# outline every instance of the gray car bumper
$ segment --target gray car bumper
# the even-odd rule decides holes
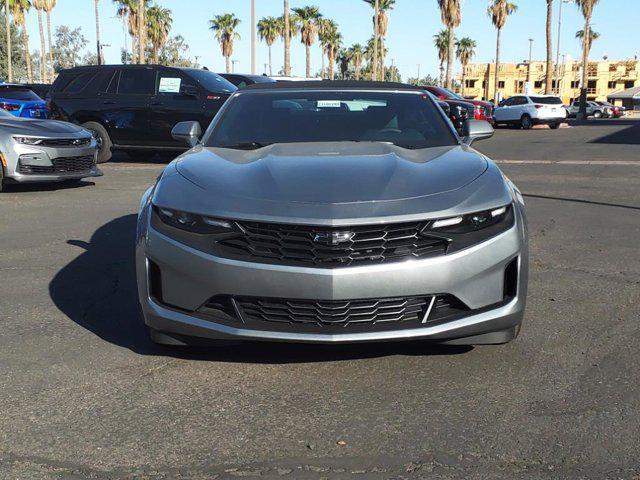
[[[103,172],[98,167],[94,166],[89,170],[74,172],[47,174],[22,174],[15,172],[8,177],[7,178],[16,183],[34,183],[57,182],[86,178],[103,176]]]
[[[483,243],[453,254],[428,259],[382,265],[334,269],[322,269],[251,263],[216,257],[184,245],[156,231],[147,223],[139,238],[136,255],[139,296],[146,324],[156,331],[190,337],[322,343],[339,343],[426,339],[439,342],[500,332],[493,341],[476,343],[500,343],[500,337],[507,341],[522,321],[527,291],[528,257],[522,218],[519,213],[513,228]],[[240,320],[234,327],[210,317],[205,319],[193,312],[214,295],[253,296],[298,299],[340,300],[435,294],[444,292],[453,295],[478,312],[447,322],[416,328],[369,332],[332,334],[285,332],[274,329],[269,331],[246,328]],[[519,261],[517,295],[504,302],[504,270],[515,257]],[[158,265],[162,273],[163,304],[151,298],[148,281],[149,259]]]

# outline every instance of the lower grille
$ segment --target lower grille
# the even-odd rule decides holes
[[[247,222],[235,222],[242,233],[236,237],[223,240],[217,244],[218,253],[227,257],[250,260],[259,260],[270,263],[319,267],[326,268],[385,263],[413,259],[418,259],[445,254],[448,244],[447,240],[426,235],[422,233],[429,222],[416,222],[397,224],[370,225],[347,227],[328,227]]]
[[[295,331],[303,333],[342,333],[379,331],[418,327],[435,322],[463,315],[469,311],[465,304],[452,295],[437,295],[347,300],[343,301],[244,297],[214,296],[197,311],[206,316],[218,316],[221,312],[250,328],[275,331]]]
[[[46,174],[69,173],[76,173],[90,170],[94,166],[95,160],[93,155],[87,155],[89,156],[71,157],[61,157],[57,158],[52,161],[53,165],[49,166],[31,165],[25,165],[20,162],[19,161],[18,168],[19,173],[26,174]]]

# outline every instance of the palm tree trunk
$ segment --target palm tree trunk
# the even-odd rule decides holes
[[[322,61],[321,66],[321,78],[324,78],[325,76],[325,66],[326,68],[325,61],[325,55],[324,48],[321,44],[320,49],[321,47],[321,57]]]
[[[7,55],[7,60],[8,80],[10,84],[13,80],[12,57],[11,34],[11,28],[10,12],[9,7],[8,0],[5,0],[5,23],[6,33]]]
[[[270,45],[268,45],[268,52],[269,70],[269,75],[272,76],[273,76],[272,63],[272,46]]]
[[[501,29],[497,29],[496,49],[495,66],[495,72],[494,95],[494,103],[498,102],[499,75],[500,57],[500,43]]]
[[[361,64],[359,63],[357,63],[355,67],[355,78],[356,80],[360,80],[361,70]]]
[[[309,78],[311,77],[311,50],[309,45],[305,45],[306,49],[306,77]]]
[[[546,71],[545,94],[552,94],[552,59],[553,55],[552,48],[552,20],[553,4],[553,0],[547,0],[547,10],[546,33]]]
[[[159,62],[159,49],[158,47],[154,45],[153,47],[153,51],[152,58],[153,63],[157,65]]]
[[[578,116],[579,119],[586,119],[586,112],[588,89],[588,65],[589,49],[590,27],[590,18],[585,18],[583,42],[582,69],[580,100],[580,110]]]
[[[333,57],[333,55],[329,55],[329,59],[328,57],[329,63],[328,67],[329,71],[329,78],[330,80],[334,80],[335,76],[334,67],[335,61]]]
[[[380,39],[380,70],[379,68],[380,73],[380,77],[382,81],[386,81],[385,72],[385,57],[384,42],[384,38],[381,34]]]
[[[231,70],[231,65],[230,56],[225,56],[226,66],[226,73],[232,73]]]
[[[441,87],[442,86],[444,85],[445,77],[445,71],[444,62],[442,61],[440,61],[440,76],[439,78],[440,82],[439,82]]]
[[[447,28],[448,34],[448,46],[447,57],[446,80],[446,89],[452,89],[452,76],[454,53],[454,45],[455,41],[453,28]]]
[[[26,21],[22,27],[22,36],[24,45],[27,71],[27,75],[29,83],[33,83],[33,75],[31,59],[30,55],[29,42],[29,38],[26,25]]]
[[[131,63],[136,65],[137,61],[137,46],[136,37],[135,35],[131,35],[132,53],[132,59]]]
[[[284,26],[285,30],[284,35],[284,76],[291,76],[290,52],[291,48],[291,40],[290,33],[291,29],[290,20],[289,0],[284,0]]]
[[[46,50],[44,29],[43,24],[42,11],[38,10],[39,31],[40,35],[41,45],[41,53],[40,51],[41,58],[41,83],[47,83],[46,64]]]
[[[99,0],[95,0],[95,9],[96,31],[96,43],[98,59],[98,63],[99,65],[103,64],[101,44],[100,33],[99,9]]]
[[[465,83],[466,77],[465,71],[466,69],[466,64],[463,64],[462,67],[462,72],[461,83],[462,81],[461,90],[461,96],[464,97],[465,95],[466,81]]]
[[[50,11],[46,11],[47,27],[47,32],[48,38],[49,52],[50,71],[49,80],[53,82],[54,72],[53,47],[52,43],[51,24]]]
[[[140,64],[145,64],[145,32],[144,28],[145,18],[145,9],[144,0],[138,0],[138,59]]]
[[[372,72],[372,80],[378,80],[378,74],[377,70],[378,60],[378,44],[379,22],[379,0],[376,0],[374,7],[374,46]]]

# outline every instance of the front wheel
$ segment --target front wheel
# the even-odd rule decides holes
[[[555,129],[554,130],[559,128],[561,124],[559,123],[554,123],[549,125],[551,129]]]
[[[96,140],[98,150],[97,163],[104,163],[108,161],[112,158],[112,153],[111,149],[113,144],[106,129],[100,124],[96,122],[87,122],[81,125],[86,129],[90,131]]]
[[[601,111],[595,111],[593,115],[595,119],[596,118],[602,118],[603,115]]]
[[[520,123],[520,127],[524,130],[528,130],[532,128],[533,124],[531,117],[528,115],[522,115]]]

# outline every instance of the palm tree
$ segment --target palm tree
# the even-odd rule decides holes
[[[346,79],[349,69],[351,62],[351,50],[342,48],[339,53],[337,59],[339,66],[341,79]]]
[[[475,49],[477,45],[475,41],[467,37],[465,37],[456,42],[456,56],[460,61],[462,65],[462,96],[464,96],[465,91],[466,69],[467,66],[475,54]]]
[[[98,58],[98,64],[103,64],[104,62],[102,55],[101,41],[100,34],[100,28],[99,5],[99,0],[95,0],[94,5],[95,9],[96,31],[96,42]]]
[[[128,31],[132,39],[132,63],[138,63],[138,55],[139,49],[138,45],[139,41],[139,37],[138,33],[139,27],[139,0],[113,0],[118,5],[117,14],[121,18],[127,16],[127,21]],[[149,0],[144,0],[145,8]]]
[[[7,52],[7,61],[8,81],[13,82],[12,61],[11,28],[10,7],[10,0],[1,0],[5,15],[6,42]]]
[[[138,0],[137,10],[138,12],[138,27],[137,31],[138,33],[138,59],[140,64],[145,64],[145,54],[146,40],[145,23],[146,9],[145,0]]]
[[[580,98],[580,110],[577,118],[583,119],[586,118],[586,110],[588,75],[588,64],[589,52],[593,39],[590,30],[590,24],[593,11],[599,0],[575,0],[576,4],[580,9],[585,21],[582,37],[583,42],[582,69],[581,89]]]
[[[270,76],[273,76],[272,63],[272,46],[276,40],[282,33],[282,22],[277,18],[270,16],[261,19],[257,24],[258,34],[261,40],[262,40],[268,45],[269,71]]]
[[[318,24],[321,17],[318,7],[312,6],[305,6],[307,7],[295,8],[293,10],[295,20],[294,20],[298,27],[301,37],[301,43],[305,44],[306,54],[306,77],[311,77],[311,47],[316,39],[318,31]]]
[[[39,28],[41,48],[40,55],[40,75],[42,83],[47,83],[46,62],[45,52],[46,52],[45,36],[44,32],[42,12],[46,7],[47,0],[33,0],[32,3],[33,7],[37,9],[38,15]]]
[[[289,0],[284,0],[284,12],[282,18],[282,36],[284,43],[284,76],[291,76],[290,52],[290,48],[293,28],[292,30],[291,26],[290,17]]]
[[[327,50],[329,74],[329,79],[334,81],[335,77],[335,71],[334,67],[342,44],[342,36],[336,29],[330,36],[327,41]]]
[[[448,31],[443,29],[435,35],[433,37],[435,46],[438,52],[439,63],[440,73],[440,85],[444,87],[445,79],[445,64],[447,60],[448,52],[449,48],[449,38]]]
[[[492,22],[497,31],[496,48],[495,71],[494,98],[497,102],[499,83],[500,50],[500,39],[502,28],[505,26],[508,16],[514,13],[517,9],[517,5],[514,3],[507,0],[492,0],[487,11],[492,20]]]
[[[599,38],[601,34],[591,29],[589,31],[589,37],[587,41],[587,43],[588,53],[591,50],[593,42]],[[578,30],[575,35],[575,38],[579,39],[582,45],[584,42],[584,30]]]
[[[376,32],[380,43],[380,47],[378,51],[379,72],[382,79],[386,78],[385,77],[384,69],[385,55],[383,52],[386,52],[384,45],[386,35],[388,31],[389,20],[389,16],[388,12],[395,6],[395,0],[377,0],[378,5],[377,9],[378,13],[378,18],[376,23],[375,10],[373,19],[374,27],[374,35]],[[375,9],[376,0],[363,0]]]
[[[546,62],[545,85],[545,94],[552,94],[552,64],[553,60],[552,45],[552,24],[553,4],[553,0],[546,0],[547,4],[546,27]]]
[[[349,56],[350,60],[354,67],[355,71],[355,79],[360,80],[361,71],[364,55],[364,51],[363,46],[357,43],[350,47],[349,52]]]
[[[446,87],[450,90],[452,87],[452,77],[454,54],[454,50],[455,38],[454,29],[460,25],[461,19],[461,15],[460,0],[437,0],[440,9],[442,22],[446,26],[448,35],[447,65],[446,70]]]
[[[328,55],[328,48],[327,50],[328,41],[333,31],[337,31],[337,23],[330,19],[320,18],[318,21],[318,38],[321,49],[321,57],[322,61],[321,70],[321,77],[324,78],[325,76],[325,55],[329,56]]]
[[[147,10],[147,22],[148,36],[152,46],[152,62],[156,64],[159,62],[159,52],[167,41],[172,24],[172,13],[169,9],[154,5]]]
[[[51,27],[51,11],[56,7],[57,0],[46,0],[43,2],[44,8],[42,9],[46,12],[47,28],[47,34],[49,49],[48,55],[49,57],[49,66],[50,70],[49,77],[49,81],[53,82],[54,72],[54,66],[53,53]]]
[[[29,50],[29,40],[26,23],[26,14],[32,6],[29,0],[12,0],[9,4],[13,14],[14,22],[16,25],[22,28],[22,34],[21,34],[24,50],[25,48],[25,54],[27,70],[27,76],[30,84],[33,82],[33,76],[30,53]]]
[[[234,40],[240,39],[240,35],[235,31],[241,22],[234,14],[224,14],[222,15],[217,15],[209,22],[211,30],[215,32],[216,38],[220,44],[223,56],[225,57],[226,63],[226,72],[231,74],[231,55],[233,54]]]

